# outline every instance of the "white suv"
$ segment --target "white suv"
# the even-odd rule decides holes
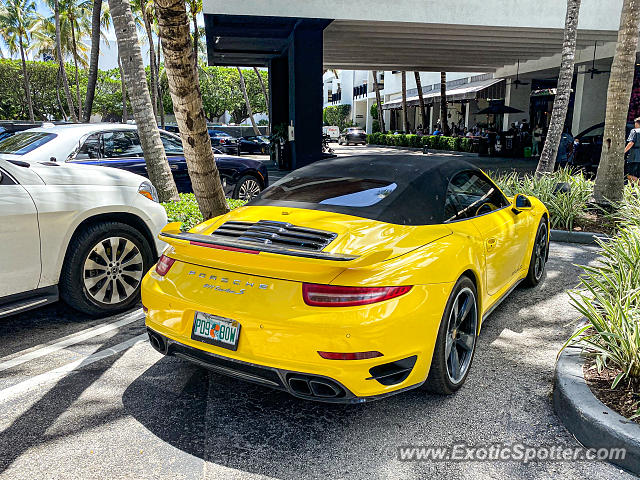
[[[17,313],[57,300],[59,296],[73,308],[92,315],[115,313],[133,306],[139,299],[140,283],[144,274],[154,263],[164,245],[156,236],[167,221],[166,212],[158,202],[156,191],[147,179],[132,173],[111,168],[43,161],[39,162],[20,160],[20,154],[0,153],[0,317]]]

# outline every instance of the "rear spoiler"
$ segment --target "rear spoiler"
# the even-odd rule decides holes
[[[159,238],[171,244],[176,244],[175,240],[193,245],[251,254],[258,254],[262,252],[283,255],[336,262],[345,262],[345,268],[362,267],[378,263],[388,258],[392,254],[391,250],[384,250],[363,256],[314,251],[263,244],[258,244],[237,240],[231,241],[210,235],[206,235],[180,231],[181,222],[173,222],[164,227],[160,233]]]

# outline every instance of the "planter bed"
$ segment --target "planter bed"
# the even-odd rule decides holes
[[[559,357],[555,371],[553,401],[555,411],[565,426],[584,447],[591,448],[626,448],[626,455],[622,458],[610,460],[609,462],[640,476],[640,424],[626,418],[622,416],[601,402],[591,391],[584,378],[583,372],[584,360],[580,354],[580,348],[571,347],[564,350]]]

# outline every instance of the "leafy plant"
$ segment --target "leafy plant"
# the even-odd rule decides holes
[[[325,107],[323,111],[323,121],[325,125],[333,125],[338,126],[341,130],[345,128],[351,124],[347,119],[350,114],[351,110],[351,106],[347,104],[337,105]]]
[[[169,222],[181,222],[183,231],[189,230],[204,220],[198,206],[194,193],[182,193],[180,196],[180,201],[174,202],[167,202],[162,204],[166,211]],[[247,201],[227,198],[227,204],[231,210],[243,206]]]
[[[628,382],[633,391],[640,392],[640,230],[637,226],[626,225],[621,227],[617,235],[612,239],[598,241],[601,248],[601,257],[598,266],[583,266],[584,273],[580,281],[581,289],[570,292],[572,305],[587,319],[587,323],[576,330],[563,347],[576,344],[582,346],[586,355],[594,357],[596,367],[600,373],[604,368],[619,370],[611,385],[612,390],[624,379]],[[640,409],[635,416],[640,416]]]
[[[573,230],[576,220],[584,216],[588,208],[588,204],[593,192],[593,182],[585,178],[581,172],[573,172],[567,168],[562,168],[552,174],[536,177],[532,175],[519,176],[516,172],[506,173],[499,173],[491,176],[507,196],[513,196],[519,193],[535,196],[545,204],[549,210],[551,227],[569,230]],[[567,183],[571,189],[566,192],[556,191],[559,185]]]

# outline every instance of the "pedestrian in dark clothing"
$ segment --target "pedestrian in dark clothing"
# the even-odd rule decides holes
[[[632,129],[627,140],[627,144],[625,148],[625,154],[629,153],[626,158],[625,169],[627,175],[630,180],[638,182],[640,175],[640,117],[634,120],[635,128]]]

